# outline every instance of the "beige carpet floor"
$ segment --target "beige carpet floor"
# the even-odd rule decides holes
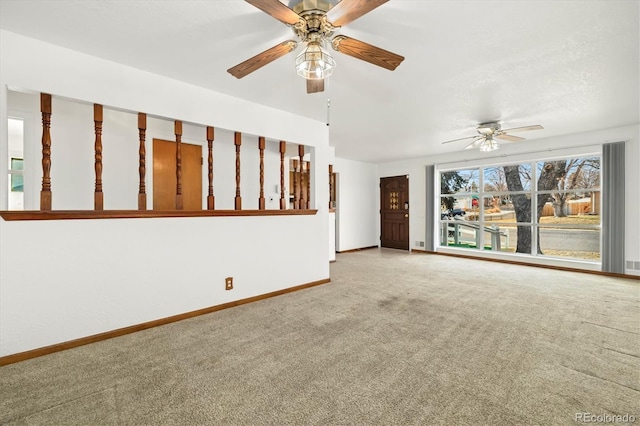
[[[574,424],[579,412],[602,416],[631,415],[640,423],[640,286],[637,281],[447,257],[378,249],[339,255],[331,268],[332,283],[0,368],[0,424],[19,425],[425,425]]]

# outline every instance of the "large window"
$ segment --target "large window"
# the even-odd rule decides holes
[[[475,250],[488,250],[600,262],[600,156],[588,156],[546,161],[535,161],[510,164],[440,171],[440,245]]]

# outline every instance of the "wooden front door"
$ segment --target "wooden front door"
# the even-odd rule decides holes
[[[153,139],[153,210],[176,210],[176,188],[177,184],[176,169],[176,141]],[[183,210],[202,210],[202,147],[197,145],[181,143],[181,157]]]
[[[381,246],[384,247],[409,250],[409,183],[408,176],[402,176],[381,178],[380,182],[381,230]]]

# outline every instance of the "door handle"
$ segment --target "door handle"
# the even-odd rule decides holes
[[[405,214],[404,217],[407,218],[410,216],[407,214]]]

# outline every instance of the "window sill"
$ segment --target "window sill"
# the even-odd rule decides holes
[[[509,252],[460,248],[445,246],[439,246],[435,251],[445,254],[452,254],[460,256],[468,256],[478,259],[495,260],[507,262],[525,263],[531,265],[538,265],[543,266],[585,270],[590,271],[599,271],[601,268],[601,260],[596,261],[574,258],[567,258],[539,255],[536,256],[528,254]]]

